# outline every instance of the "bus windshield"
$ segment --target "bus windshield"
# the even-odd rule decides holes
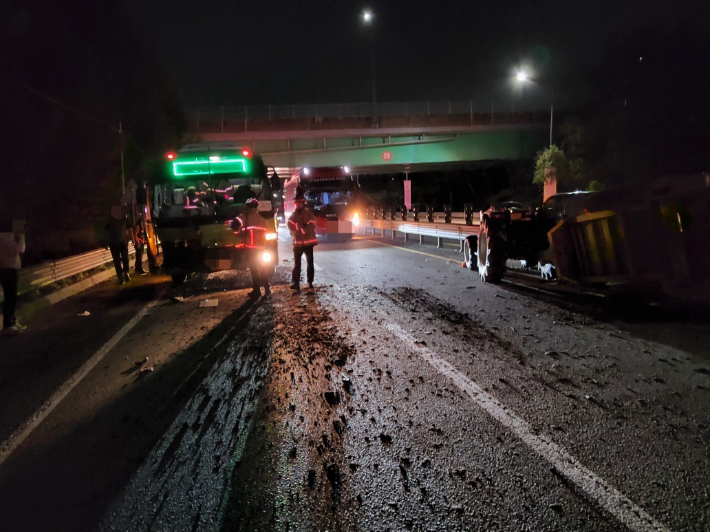
[[[154,217],[159,218],[215,217],[219,219],[229,219],[241,213],[247,200],[254,197],[260,202],[259,211],[272,211],[272,190],[261,158],[233,150],[205,150],[201,145],[198,149],[185,148],[169,162],[165,178],[154,187]]]

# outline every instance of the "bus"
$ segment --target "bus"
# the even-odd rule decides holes
[[[163,251],[165,271],[171,275],[175,284],[183,283],[189,273],[200,271],[209,272],[247,268],[251,254],[256,252],[266,275],[271,276],[278,261],[277,233],[272,182],[262,158],[249,149],[232,142],[189,144],[178,151],[166,154],[165,170],[152,186],[152,217]],[[241,221],[249,198],[258,199],[258,212],[264,219],[267,231],[254,242],[254,231],[246,231]]]
[[[341,241],[352,237],[354,231],[359,223],[360,211],[357,182],[352,176],[348,167],[330,167],[312,168],[304,167],[284,185],[284,206],[286,219],[295,208],[293,200],[297,189],[301,190],[308,205],[315,215],[316,221],[316,235],[328,241]]]

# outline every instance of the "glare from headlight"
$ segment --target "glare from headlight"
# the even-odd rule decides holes
[[[272,257],[271,253],[267,252],[264,252],[262,255],[262,261],[265,263],[271,262],[272,258]]]
[[[273,241],[277,240],[278,236],[277,233],[266,233],[265,237],[266,241]]]
[[[355,213],[353,216],[352,220],[352,224],[354,227],[358,227],[359,223],[359,217],[358,213]]]

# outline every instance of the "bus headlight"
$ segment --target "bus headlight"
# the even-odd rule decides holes
[[[356,213],[353,215],[352,222],[353,227],[358,227],[359,223],[359,217],[358,213]]]
[[[265,240],[268,241],[273,241],[277,240],[278,236],[277,233],[273,233],[267,232],[265,236]]]
[[[268,263],[272,261],[272,257],[271,253],[267,252],[263,252],[262,256],[262,260],[264,263]]]

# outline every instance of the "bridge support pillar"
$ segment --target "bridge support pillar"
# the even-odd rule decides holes
[[[396,232],[393,228],[391,236],[391,237],[393,241],[396,237]]]

